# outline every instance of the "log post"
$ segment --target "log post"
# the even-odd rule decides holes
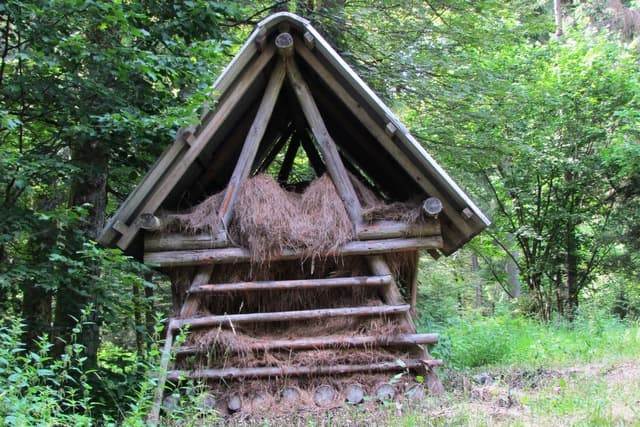
[[[362,223],[361,206],[335,144],[326,127],[316,103],[308,86],[304,80],[295,62],[293,57],[287,57],[286,62],[287,76],[299,101],[304,114],[315,138],[319,150],[338,193],[343,202],[353,224],[357,227]]]
[[[341,375],[362,372],[382,372],[397,371],[422,369],[426,366],[431,367],[442,365],[442,360],[427,360],[410,359],[400,362],[385,362],[365,364],[349,364],[310,366],[292,366],[270,367],[229,368],[217,369],[205,369],[190,371],[171,371],[168,377],[172,380],[177,380],[181,378],[202,379],[213,379],[218,380],[222,379],[245,378],[285,377],[292,376],[327,375]]]
[[[404,300],[394,279],[386,288],[383,293],[383,299],[386,304],[403,304]],[[393,274],[392,273],[387,263],[382,256],[370,256],[367,259],[372,272],[377,275]],[[444,391],[444,387],[432,367],[426,367],[426,381],[430,392],[435,395],[440,394]],[[407,331],[411,333],[416,333],[416,325],[409,311],[403,315],[403,323]],[[416,344],[415,348],[423,359],[427,361],[432,359],[427,349]]]
[[[249,175],[258,150],[259,144],[263,137],[270,119],[284,80],[285,72],[285,67],[283,61],[278,61],[275,68],[272,73],[266,88],[255,118],[243,145],[241,153],[229,182],[219,210],[219,216],[225,229],[229,227],[233,212],[233,206],[236,200],[240,187]]]

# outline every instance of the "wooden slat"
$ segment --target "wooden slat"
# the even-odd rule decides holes
[[[443,363],[439,360],[427,360],[410,359],[400,362],[385,362],[366,364],[347,364],[320,366],[293,366],[271,367],[243,368],[208,369],[189,371],[170,371],[169,378],[174,381],[182,378],[201,379],[212,379],[255,378],[275,377],[321,375],[333,375],[363,372],[382,372],[411,370],[423,368],[426,366],[437,366]]]
[[[165,199],[183,175],[200,154],[220,126],[226,119],[235,107],[242,99],[251,84],[273,57],[275,51],[275,47],[267,47],[248,67],[245,73],[238,79],[236,84],[224,98],[216,109],[214,114],[197,136],[189,148],[180,159],[175,162],[167,173],[158,180],[155,189],[144,203],[139,213],[155,213]],[[131,225],[129,234],[122,236],[118,242],[118,246],[123,249],[127,248],[139,230],[139,226]]]
[[[286,184],[292,169],[297,152],[300,146],[300,140],[297,138],[292,138],[289,143],[277,178],[278,183],[282,185]]]
[[[308,350],[330,348],[386,347],[399,347],[418,344],[436,344],[438,341],[438,334],[403,334],[390,336],[384,335],[380,336],[326,336],[292,339],[280,339],[256,340],[244,346],[242,351],[248,350],[253,351],[298,350]],[[184,346],[177,350],[178,355],[206,354],[209,348],[198,346]]]
[[[166,267],[189,266],[223,263],[251,262],[251,254],[247,249],[235,247],[200,250],[169,251],[159,252],[148,252],[144,254],[144,263],[156,267]],[[347,243],[334,251],[329,252],[324,256],[340,256],[371,255],[420,249],[430,249],[442,247],[442,238],[438,236],[431,237],[361,241],[355,241]],[[281,253],[272,257],[270,261],[300,259],[306,257],[303,252],[296,250],[286,250]]]
[[[302,108],[304,114],[311,129],[328,171],[339,195],[343,202],[353,224],[356,228],[362,221],[361,213],[362,208],[334,142],[328,131],[308,86],[304,80],[293,58],[287,58],[287,75]]]
[[[383,301],[387,304],[401,304],[405,302],[394,279],[386,288],[383,288]],[[372,272],[378,275],[383,275],[392,274],[388,264],[382,256],[371,256],[366,257]],[[430,368],[426,370],[426,378],[429,391],[434,394],[441,394],[445,389],[433,369]],[[405,330],[412,333],[416,332],[416,327],[410,312],[405,312],[402,316],[402,322]],[[429,361],[431,357],[427,348],[416,345],[416,350],[421,358]]]
[[[390,305],[376,306],[352,307],[276,312],[255,313],[222,315],[215,315],[196,318],[182,319],[173,319],[170,323],[171,330],[175,330],[187,326],[194,328],[232,324],[262,322],[294,321],[324,318],[356,316],[372,316],[389,315],[408,312],[411,306],[406,305],[388,306]]]
[[[388,285],[393,277],[390,276],[358,276],[354,277],[341,277],[321,279],[311,279],[268,281],[240,282],[236,283],[212,284],[204,284],[188,291],[192,294],[196,293],[221,294],[232,292],[261,291],[303,289],[361,286],[377,286]]]
[[[233,173],[228,183],[224,197],[220,204],[219,215],[225,230],[229,226],[233,213],[233,207],[237,198],[238,193],[242,184],[249,175],[257,153],[259,145],[265,133],[276,102],[284,81],[285,73],[285,66],[283,61],[279,61],[272,73],[266,88],[257,113],[252,125],[245,139],[244,144]]]

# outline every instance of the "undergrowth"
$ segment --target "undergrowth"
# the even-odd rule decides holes
[[[489,365],[517,365],[533,367],[608,360],[615,358],[626,358],[640,355],[640,324],[636,322],[625,322],[599,312],[597,315],[580,315],[572,322],[560,320],[544,323],[529,318],[509,315],[501,315],[494,317],[471,316],[454,320],[440,330],[440,343],[432,351],[434,356],[445,360],[445,364],[454,369],[472,368]]]

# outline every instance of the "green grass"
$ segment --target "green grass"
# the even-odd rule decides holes
[[[585,363],[595,361],[627,358],[640,355],[640,326],[636,323],[625,323],[609,317],[581,318],[572,323],[558,321],[547,324],[522,317],[500,316],[491,318],[461,319],[440,330],[441,342],[433,351],[434,356],[443,358],[449,367],[457,369],[474,368],[483,366],[514,365],[526,367],[549,366],[559,366],[579,362]]]

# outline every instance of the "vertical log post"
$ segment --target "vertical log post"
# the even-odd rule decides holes
[[[383,289],[383,301],[387,304],[392,305],[403,304],[404,301],[396,282],[393,279],[390,284]],[[387,263],[382,256],[371,256],[366,259],[373,274],[380,275],[393,275]],[[430,392],[435,395],[441,394],[445,389],[431,366],[425,366],[426,372],[426,382]],[[417,329],[410,313],[408,312],[401,314],[403,326],[411,333],[415,333]],[[420,351],[420,357],[427,361],[433,359],[426,348],[416,345],[416,349]]]

